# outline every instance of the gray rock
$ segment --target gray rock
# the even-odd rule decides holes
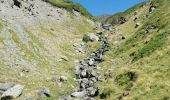
[[[80,91],[82,92],[75,92],[71,94],[72,97],[79,98],[85,96],[86,92],[84,91]]]
[[[136,23],[135,28],[138,28],[140,25],[140,23]]]
[[[1,100],[5,100],[12,99],[16,98],[21,95],[24,88],[24,86],[22,85],[16,85],[14,86],[3,93],[1,97]]]
[[[88,63],[90,66],[94,65],[95,64],[94,59],[90,59]]]
[[[136,17],[132,19],[134,20],[132,21],[135,21],[139,18]]]
[[[101,26],[103,27],[102,28],[109,31],[112,31],[112,25],[110,24],[105,24]]]
[[[97,36],[93,33],[86,33],[87,37],[92,41],[99,41],[99,37]]]
[[[146,29],[147,34],[148,33],[153,32],[154,29],[156,29],[156,26],[154,25],[148,25]]]
[[[149,11],[150,12],[154,11],[156,8],[156,6],[150,6]]]
[[[78,47],[78,43],[74,43],[73,46],[74,47]]]
[[[104,32],[99,31],[95,34],[100,35],[104,34],[102,33]]]
[[[0,84],[0,89],[1,91],[5,91],[11,88],[16,84],[13,83],[7,83],[3,84]]]
[[[42,98],[47,97],[51,97],[51,94],[49,89],[47,88],[43,88],[45,89],[40,89],[38,92],[38,100],[42,100]]]
[[[82,80],[80,84],[80,87],[84,89],[85,88],[86,88],[88,84],[88,80],[89,79],[86,78],[82,79]]]
[[[87,71],[86,70],[82,70],[81,75],[81,77],[86,77],[87,75]]]
[[[66,76],[60,76],[60,82],[66,82],[68,79]]]
[[[81,46],[85,46],[85,43],[83,42],[80,43]]]
[[[96,96],[98,93],[98,89],[94,88],[95,87],[91,87],[87,89],[87,95],[88,95],[92,97]]]

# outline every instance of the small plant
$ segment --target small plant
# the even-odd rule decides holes
[[[130,83],[136,81],[137,77],[137,76],[136,72],[128,72],[124,74],[121,74],[117,76],[116,77],[115,81],[120,85],[122,86],[127,85],[128,86],[130,84],[132,84]]]
[[[83,37],[83,41],[87,43],[87,42],[91,42],[92,41],[88,35],[86,33]]]
[[[104,89],[104,90],[100,95],[100,99],[105,99],[109,97],[110,97],[110,96],[113,92],[113,90],[109,89]]]

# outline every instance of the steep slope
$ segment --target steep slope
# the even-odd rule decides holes
[[[71,0],[46,0],[47,2],[51,4],[60,8],[63,8],[70,12],[74,11],[73,10],[78,12],[84,16],[88,18],[92,19],[93,17],[81,4],[72,2]]]
[[[118,25],[114,25],[113,32],[109,35],[111,44],[111,48],[109,52],[105,56],[105,60],[100,66],[102,70],[98,70],[106,77],[106,81],[99,82],[100,90],[101,88],[99,99],[110,100],[122,99],[127,100],[169,100],[170,88],[169,84],[170,84],[169,78],[170,68],[170,50],[170,24],[169,26],[170,20],[170,0],[152,0],[143,4],[139,7],[135,7],[132,12],[128,13],[128,18],[126,12],[121,14],[127,18],[127,22],[123,24]]]
[[[25,86],[23,93],[17,100],[33,99],[37,99],[37,91],[43,88],[48,88],[51,92],[53,98],[58,98],[71,93],[74,89],[72,84],[74,76],[73,70],[75,66],[76,60],[82,58],[86,55],[82,54],[76,54],[72,45],[75,43],[80,43],[82,39],[84,32],[91,32],[94,27],[94,23],[77,12],[75,10],[71,13],[67,11],[40,0],[4,0],[0,0],[0,60],[0,83],[13,82],[19,84],[21,84]],[[65,83],[59,82],[60,76],[64,76],[68,78],[68,81]],[[18,1],[19,3],[15,2]]]
[[[105,23],[106,19],[108,19],[111,15],[104,14],[104,15],[95,16],[95,20],[101,23]]]

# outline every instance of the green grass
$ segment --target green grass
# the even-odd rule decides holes
[[[166,32],[162,33],[161,33],[152,38],[143,48],[139,50],[135,53],[134,52],[133,61],[135,61],[142,58],[146,56],[148,56],[153,53],[154,53],[154,51],[159,49],[161,47],[166,44],[167,40],[167,36],[170,34]]]
[[[46,1],[49,2],[49,3],[60,8],[63,8],[70,12],[72,12],[74,10],[80,12],[80,14],[81,14],[86,17],[88,18],[92,18],[92,16],[81,4],[77,3],[73,3],[72,1],[68,0],[50,0]]]
[[[105,62],[99,65],[100,66],[107,71],[99,71],[104,74],[109,74],[111,77],[107,79],[107,80],[103,82],[99,82],[100,89],[101,89],[100,93],[104,98],[106,100],[115,100],[119,97],[122,96],[125,91],[129,90],[129,95],[123,97],[124,100],[170,100],[169,92],[170,94],[170,87],[168,84],[170,83],[169,79],[170,67],[170,55],[169,51],[170,45],[170,24],[169,26],[170,20],[170,11],[169,13],[170,7],[169,8],[170,0],[161,0],[163,1],[155,0],[151,0],[151,4],[157,6],[156,10],[151,13],[145,10],[149,8],[149,2],[147,5],[143,4],[148,8],[144,9],[141,9],[136,6],[130,9],[127,14],[122,14],[129,17],[129,20],[125,24],[118,26],[127,38],[124,40],[118,40],[120,44],[115,46],[112,46],[110,51],[104,56]],[[130,15],[132,14],[137,10],[140,17],[136,21],[142,23],[140,27],[135,29],[133,24],[135,23]],[[134,81],[128,76],[127,72],[132,72],[136,73],[137,77]],[[154,25],[157,27],[151,32],[146,32],[147,25]],[[141,16],[149,14],[149,18],[145,19]],[[114,35],[109,37],[111,37],[113,42],[118,39],[113,39]],[[130,27],[131,32],[130,30],[126,27]],[[100,96],[97,98],[100,99]]]
[[[3,25],[0,21],[0,32],[1,32],[3,28]]]
[[[144,4],[145,6],[146,2],[143,2],[139,4],[123,12],[120,12],[113,15],[109,17],[105,20],[105,23],[115,24],[119,24],[118,23],[120,17],[124,17],[128,20],[133,14],[135,11],[135,10],[141,8]]]

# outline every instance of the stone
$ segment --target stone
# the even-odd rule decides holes
[[[24,88],[24,86],[22,85],[16,85],[14,86],[3,93],[1,97],[1,100],[5,100],[14,99],[20,96],[21,95]]]
[[[91,87],[89,88],[87,88],[87,94],[92,97],[97,96],[99,91],[97,88]]]
[[[125,17],[120,17],[119,20],[119,24],[122,24],[126,22],[127,21]]]
[[[88,83],[88,79],[87,78],[83,78],[85,79],[82,79],[80,83],[80,87],[84,89],[87,87]]]
[[[94,77],[96,76],[96,71],[92,70],[91,72],[91,76]]]
[[[58,60],[59,62],[64,61],[69,61],[69,60],[66,56],[63,56]]]
[[[139,18],[136,17],[132,19],[134,20],[132,21],[135,21]]]
[[[154,5],[150,6],[149,11],[150,13],[156,9],[156,6],[152,6]]]
[[[91,33],[92,34],[89,34],[90,39],[93,41],[98,41],[99,39],[99,37]]]
[[[123,35],[121,38],[122,40],[126,39]]]
[[[81,46],[85,46],[85,43],[83,42],[80,43]]]
[[[81,77],[84,77],[82,78],[87,77],[87,73],[86,70],[82,70],[81,73]]]
[[[74,47],[78,47],[78,43],[74,43],[73,46]]]
[[[154,25],[148,25],[146,29],[146,32],[149,33],[153,31],[155,28],[156,30],[156,26]]]
[[[51,94],[49,89],[47,88],[43,88],[44,89],[40,89],[38,92],[38,100],[42,100],[42,98],[47,97],[51,97]]]
[[[94,59],[90,59],[88,63],[90,66],[94,65],[95,64]]]
[[[21,2],[20,2],[17,0],[12,0],[14,1],[14,5],[20,8],[21,6]]]
[[[60,76],[60,82],[66,82],[68,80],[66,76]]]
[[[0,89],[1,91],[5,91],[11,88],[16,84],[12,83],[8,83],[2,84],[1,82],[0,87]]]
[[[111,44],[113,45],[117,45],[119,42],[120,41],[115,41]]]
[[[136,23],[135,28],[138,28],[140,25],[140,23]]]
[[[102,35],[104,33],[100,31],[99,31],[95,33],[98,35]]]
[[[84,91],[80,91],[82,92],[75,92],[71,94],[71,97],[74,97],[79,98],[85,96],[86,92]]]
[[[110,24],[104,24],[103,23],[102,28],[109,31],[112,31],[112,25]]]

